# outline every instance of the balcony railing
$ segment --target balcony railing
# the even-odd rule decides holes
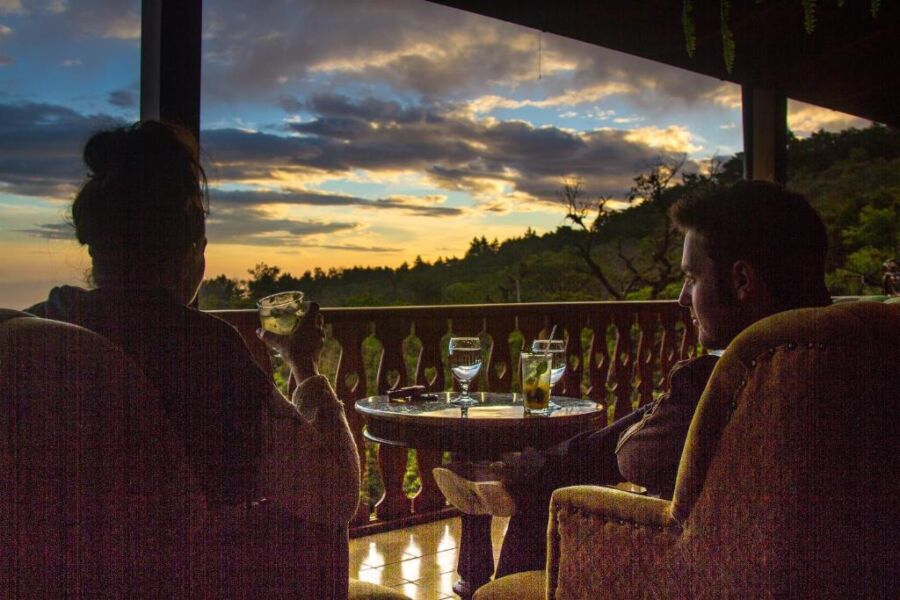
[[[358,399],[404,385],[423,384],[430,390],[446,390],[453,384],[446,363],[447,340],[453,335],[478,335],[484,340],[487,354],[480,378],[472,389],[503,392],[515,390],[518,355],[525,342],[547,335],[555,324],[557,339],[566,338],[569,368],[555,393],[588,398],[612,407],[608,417],[618,419],[666,388],[665,376],[674,362],[696,353],[695,335],[687,311],[672,301],[588,302],[322,309],[329,329],[326,344],[330,375],[337,394],[347,407],[347,416],[359,446],[361,456],[365,456],[364,423],[352,407]],[[407,448],[379,447],[376,458],[385,495],[372,507],[363,501],[351,526],[351,535],[360,535],[438,518],[451,512],[431,476],[431,468],[441,465],[442,453],[430,450],[416,451],[421,487],[414,497],[408,497],[402,488],[408,460]],[[266,349],[254,334],[260,323],[254,310],[212,311],[236,327],[261,365],[272,366]]]

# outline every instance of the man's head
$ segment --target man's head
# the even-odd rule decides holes
[[[724,348],[742,330],[759,319],[789,309],[830,304],[830,297],[824,282],[824,274],[827,239],[825,228],[817,213],[801,195],[789,192],[779,185],[760,181],[743,181],[732,186],[717,188],[706,194],[682,198],[669,209],[673,224],[685,234],[682,264],[686,279],[678,302],[690,308],[702,344],[709,348]]]

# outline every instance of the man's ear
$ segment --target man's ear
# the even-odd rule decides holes
[[[730,281],[732,289],[733,297],[740,301],[744,301],[755,296],[761,292],[761,282],[758,271],[754,265],[744,260],[738,260],[732,264]]]

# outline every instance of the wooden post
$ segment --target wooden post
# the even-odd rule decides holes
[[[190,130],[199,140],[200,118],[202,9],[201,0],[142,0],[141,50],[141,119],[162,119],[178,123]]]
[[[742,89],[742,109],[744,152],[744,178],[748,180],[754,179],[786,183],[787,128],[787,100],[785,96],[773,90],[762,89],[744,85]]]

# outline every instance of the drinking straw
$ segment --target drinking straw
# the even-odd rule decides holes
[[[558,325],[554,324],[549,335],[549,337],[548,339],[552,340],[554,337],[555,332],[557,328],[557,326]]]

